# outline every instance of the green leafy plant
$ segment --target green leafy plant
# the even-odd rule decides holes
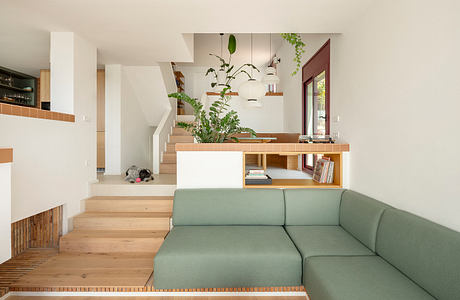
[[[296,62],[296,68],[291,75],[294,76],[298,72],[301,67],[301,64],[302,54],[306,51],[304,50],[305,44],[302,40],[300,34],[294,33],[281,33],[282,38],[284,39],[295,48],[295,53],[294,62]]]
[[[172,93],[167,96],[190,104],[194,111],[195,121],[190,123],[180,121],[177,125],[191,133],[199,143],[222,143],[228,140],[238,141],[236,134],[245,132],[255,136],[255,131],[250,128],[240,126],[240,120],[236,111],[232,110],[228,111],[230,105],[228,104],[231,99],[231,82],[240,75],[245,74],[250,78],[253,78],[246,69],[260,71],[252,64],[244,64],[237,68],[231,64],[231,57],[236,51],[236,39],[234,35],[230,35],[228,43],[229,58],[228,62],[223,58],[214,54],[210,54],[218,59],[220,63],[218,72],[213,68],[209,68],[206,73],[206,77],[210,74],[214,76],[215,81],[210,84],[213,89],[218,83],[221,88],[218,100],[214,101],[209,108],[209,112],[206,111],[202,103],[184,93]],[[219,78],[219,74],[225,78]]]

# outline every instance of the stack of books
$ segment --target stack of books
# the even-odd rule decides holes
[[[266,179],[268,178],[263,169],[253,169],[248,171],[245,178],[248,179]]]
[[[313,180],[319,183],[329,183],[329,184],[333,183],[334,179],[334,162],[329,159],[331,158],[327,157],[322,157],[322,158],[316,161],[315,167],[313,173]]]

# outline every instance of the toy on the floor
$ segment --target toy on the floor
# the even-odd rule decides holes
[[[152,175],[152,172],[148,169],[143,169],[134,165],[127,169],[126,174],[125,181],[129,181],[131,183],[147,182],[154,179]]]

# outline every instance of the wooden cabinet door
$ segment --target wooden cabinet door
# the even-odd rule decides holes
[[[50,102],[50,70],[40,70],[40,102]]]

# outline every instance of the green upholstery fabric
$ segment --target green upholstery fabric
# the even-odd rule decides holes
[[[408,278],[381,258],[377,256],[337,256],[335,257],[312,257],[305,261],[304,285],[311,300],[411,300],[433,300],[434,298]]]
[[[360,242],[344,230],[339,226],[286,226],[286,230],[304,259],[315,256],[354,255],[373,255],[375,254]]]
[[[180,189],[175,192],[173,208],[173,223],[175,226],[180,225],[284,225],[285,216],[283,191],[276,189]]]
[[[449,229],[414,215],[398,210],[386,210],[382,217],[377,236],[377,253],[386,260],[438,299],[460,299],[460,233]]]
[[[286,189],[284,192],[286,207],[286,225],[339,225],[339,212],[341,197],[343,190],[337,189],[332,190],[316,189]]]
[[[297,286],[301,284],[302,266],[302,260],[297,250],[282,226],[175,226],[168,235],[154,259],[154,287],[161,289],[197,288],[253,287],[264,286]]]
[[[340,225],[347,231],[373,251],[375,251],[375,244],[378,225],[382,214],[385,209],[391,207],[374,199],[350,190],[346,190],[342,195],[342,199],[340,209]]]

